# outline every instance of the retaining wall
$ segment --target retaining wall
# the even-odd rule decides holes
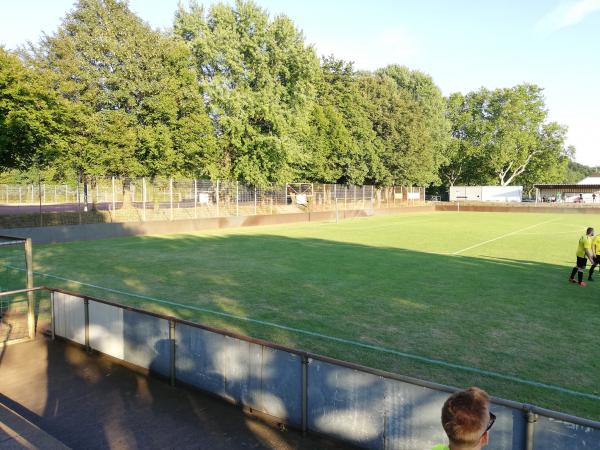
[[[149,222],[105,223],[60,226],[0,229],[0,234],[13,237],[30,237],[35,244],[57,243],[84,240],[91,240],[130,236],[187,233],[211,229],[297,223],[317,221],[329,221],[336,220],[336,211],[324,211],[320,212],[245,216]],[[338,211],[339,220],[377,215],[399,214],[415,212],[433,212],[436,208],[432,205],[426,206]]]
[[[435,203],[435,211],[451,211],[488,212],[535,213],[570,214],[600,214],[600,207],[570,206],[535,206],[525,203],[518,205],[500,205],[476,203],[451,202],[449,203]]]

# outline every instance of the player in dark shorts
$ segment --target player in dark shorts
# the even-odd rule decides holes
[[[592,252],[592,242],[594,234],[594,229],[590,227],[586,229],[586,234],[580,238],[576,253],[577,260],[576,265],[573,269],[569,278],[569,282],[573,283],[577,283],[581,286],[586,286],[587,284],[583,280],[583,273],[586,267],[587,259],[589,259],[593,266],[594,263],[594,256]],[[575,274],[578,274],[578,280],[574,281]]]
[[[589,271],[588,281],[593,281],[593,274],[595,269],[600,263],[600,235],[595,235],[592,240],[592,252],[594,257],[594,261]]]

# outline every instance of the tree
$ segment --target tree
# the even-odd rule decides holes
[[[361,90],[368,99],[369,115],[374,130],[380,140],[382,149],[380,155],[381,160],[388,174],[387,184],[406,185],[428,185],[438,179],[437,173],[438,167],[434,153],[434,145],[430,131],[427,126],[427,112],[421,102],[417,101],[408,91],[398,86],[394,79],[382,72],[375,74],[364,73],[361,79]]]
[[[552,122],[543,125],[539,135],[538,152],[528,165],[526,169],[517,179],[518,183],[522,184],[527,192],[531,195],[534,184],[553,183],[560,183],[565,181],[565,176],[568,163],[570,158],[574,156],[575,147],[565,147],[567,127]]]
[[[546,121],[547,114],[541,89],[534,85],[523,84],[512,88],[498,89],[491,91],[484,88],[466,95],[454,94],[448,100],[448,117],[452,123],[451,157],[448,163],[444,165],[441,172],[446,175],[446,180],[450,185],[460,179],[462,182],[479,184],[496,183],[505,186],[517,180],[526,183],[543,182],[543,179],[556,179],[564,169],[568,155],[564,143],[566,136],[566,128],[558,124]]]
[[[387,75],[395,81],[398,87],[408,93],[420,106],[424,133],[422,137],[429,147],[423,148],[425,161],[432,159],[435,172],[434,181],[437,177],[437,169],[447,161],[447,147],[450,136],[450,124],[445,114],[446,103],[441,91],[430,76],[422,72],[408,69],[406,66],[390,65],[375,72],[381,75]]]
[[[52,90],[45,79],[23,64],[19,58],[0,47],[0,169],[17,169],[24,172],[34,167],[39,170],[48,166],[65,146],[65,136],[67,132],[65,121],[68,112],[66,106]]]
[[[469,185],[474,184],[484,184],[493,183],[487,169],[482,165],[483,149],[479,144],[477,131],[478,127],[477,115],[473,111],[479,103],[479,93],[470,93],[466,95],[459,93],[452,93],[447,100],[446,117],[451,125],[450,136],[446,152],[447,160],[440,168],[440,177],[447,186],[452,186],[459,182]]]
[[[314,96],[314,80],[319,71],[318,61],[313,49],[305,45],[303,36],[286,16],[279,16],[271,20],[266,12],[251,2],[236,1],[235,6],[220,4],[213,6],[206,15],[203,8],[193,2],[188,10],[180,7],[176,15],[174,32],[190,49],[194,57],[199,79],[206,96],[220,146],[223,152],[221,164],[225,172],[235,179],[261,186],[276,182],[289,181],[294,161],[302,160],[301,130],[307,126]]]
[[[33,51],[32,58],[40,69],[52,75],[57,91],[73,105],[74,114],[72,124],[75,133],[68,152],[64,154],[61,163],[65,168],[72,167],[84,176],[112,175],[131,176],[153,176],[179,173],[211,175],[217,170],[218,162],[213,128],[204,107],[204,99],[197,82],[195,71],[190,68],[191,55],[185,45],[150,28],[128,9],[126,2],[115,0],[80,0],[75,9],[67,15],[57,33],[44,38],[40,46]]]
[[[322,59],[321,68],[322,77],[318,85],[317,98],[311,116],[310,127],[305,144],[309,155],[309,167],[305,170],[309,180],[331,183],[360,184],[367,182],[382,184],[388,177],[380,158],[381,145],[373,128],[369,115],[368,99],[361,93],[360,76],[354,70],[352,64],[330,56]]]

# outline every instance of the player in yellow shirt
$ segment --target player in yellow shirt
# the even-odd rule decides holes
[[[593,265],[594,263],[594,257],[592,249],[592,242],[594,234],[594,229],[590,227],[586,229],[586,234],[579,239],[576,254],[577,259],[576,266],[573,268],[568,282],[577,283],[581,286],[586,286],[587,284],[583,280],[583,273],[586,267],[588,258]],[[578,276],[578,282],[574,279],[576,272]]]
[[[600,261],[600,235],[595,235],[592,240],[592,251],[594,258],[593,264],[590,268],[589,272],[588,281],[594,281],[593,278],[594,269],[599,265]]]

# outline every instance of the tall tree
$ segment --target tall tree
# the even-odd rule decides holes
[[[310,155],[310,166],[307,170],[308,178],[315,181],[334,183],[361,184],[365,182],[382,184],[389,178],[380,158],[382,147],[373,128],[369,113],[368,100],[361,91],[360,75],[355,72],[351,63],[331,57],[323,58],[321,68],[322,77],[318,85],[317,97],[311,117],[310,128],[306,142],[307,151]]]
[[[66,121],[68,110],[65,104],[43,77],[24,65],[18,57],[0,47],[0,169],[15,169],[26,171],[34,167],[39,170],[49,165],[65,146],[65,137],[67,132]]]
[[[389,65],[375,73],[389,76],[395,81],[399,88],[407,92],[420,106],[422,113],[422,120],[426,136],[422,137],[428,141],[428,147],[423,149],[424,153],[423,157],[425,162],[432,160],[436,170],[435,178],[437,178],[437,169],[447,161],[447,148],[450,135],[450,124],[445,114],[446,103],[441,91],[430,76],[422,72],[397,65]]]
[[[452,123],[452,138],[450,148],[454,150],[448,163],[442,167],[442,174],[452,174],[456,177],[458,169],[462,172],[454,179],[446,179],[450,183],[459,180],[468,184],[480,184],[489,183],[507,185],[519,179],[522,182],[532,183],[557,178],[564,168],[568,157],[564,142],[566,138],[566,128],[555,123],[546,121],[547,114],[541,89],[534,85],[525,84],[510,88],[498,89],[491,91],[484,88],[466,95],[453,94],[448,101],[449,118]]]
[[[180,172],[210,175],[219,167],[212,126],[204,107],[204,99],[196,79],[195,71],[190,68],[191,56],[185,45],[152,29],[128,9],[127,2],[116,0],[80,0],[72,12],[68,14],[55,35],[45,37],[33,56],[39,67],[53,76],[57,91],[75,106],[74,125],[76,136],[62,162],[66,167],[73,166],[77,172],[88,175],[153,176]]]
[[[437,180],[438,165],[433,150],[435,146],[428,126],[427,113],[422,103],[416,100],[407,90],[400,88],[394,80],[383,72],[375,74],[364,73],[361,78],[361,89],[368,100],[370,120],[382,146],[380,157],[389,175],[388,183],[399,185],[428,185]]]
[[[233,178],[257,185],[266,185],[272,182],[288,181],[292,173],[291,163],[302,158],[301,130],[306,127],[314,95],[313,81],[318,74],[319,66],[314,50],[305,44],[303,35],[286,16],[279,16],[271,20],[266,12],[253,3],[237,0],[234,6],[219,4],[212,6],[208,12],[193,2],[188,9],[180,7],[176,15],[174,31],[190,48],[194,56],[199,78],[205,92],[223,156],[222,165]]]

